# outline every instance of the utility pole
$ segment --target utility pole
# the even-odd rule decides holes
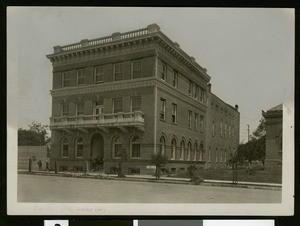
[[[247,124],[248,130],[247,128],[248,134],[248,143],[249,141],[249,136],[250,138],[249,132],[250,134],[250,128],[249,124]]]

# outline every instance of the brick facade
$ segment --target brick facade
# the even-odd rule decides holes
[[[93,167],[92,162],[94,158],[100,159],[101,167],[108,172],[113,172],[122,160],[124,173],[153,173],[150,161],[152,153],[162,152],[169,160],[165,168],[171,171],[185,170],[190,164],[195,164],[200,168],[205,168],[213,166],[224,167],[225,161],[218,163],[207,160],[213,156],[215,152],[208,153],[208,149],[214,150],[218,147],[226,153],[235,150],[238,144],[239,136],[239,110],[227,104],[211,93],[210,77],[205,69],[196,63],[194,58],[189,56],[160,31],[159,27],[155,24],[143,29],[122,34],[116,33],[109,37],[91,40],[84,40],[79,43],[66,46],[54,46],[54,53],[47,56],[51,61],[53,66],[52,113],[50,127],[52,131],[51,158],[51,168],[56,163],[60,170],[86,170]],[[222,119],[234,135],[212,136],[211,128],[213,122],[217,123]],[[222,107],[222,112],[215,112],[212,103]]]

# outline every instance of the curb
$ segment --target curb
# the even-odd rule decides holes
[[[139,178],[127,177],[121,178],[112,176],[108,176],[96,175],[98,176],[90,175],[84,175],[69,174],[61,173],[57,174],[44,172],[31,172],[31,173],[27,171],[18,171],[18,174],[36,175],[45,176],[69,177],[74,178],[100,179],[105,180],[131,181],[138,182],[162,183],[173,184],[183,184],[187,185],[204,186],[226,187],[242,188],[249,189],[275,190],[282,190],[281,186],[263,185],[239,184],[232,184],[224,182],[203,182],[198,185],[196,185],[192,182],[172,179],[158,179],[158,180],[154,178]]]

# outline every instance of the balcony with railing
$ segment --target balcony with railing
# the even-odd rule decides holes
[[[144,120],[144,113],[139,111],[124,113],[122,112],[110,114],[89,115],[73,116],[51,117],[50,120],[50,129],[77,129],[82,128],[80,129],[91,128],[99,128],[101,129],[116,128],[135,127],[141,130],[144,130],[145,123]]]

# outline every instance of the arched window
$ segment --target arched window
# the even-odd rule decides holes
[[[173,138],[171,144],[171,159],[174,160],[176,159],[176,142],[175,138]]]
[[[197,143],[194,143],[194,149],[192,153],[193,153],[192,157],[193,161],[196,161],[197,160],[197,156],[199,156],[199,152]]]
[[[215,155],[215,162],[218,162],[218,148],[216,148]]]
[[[78,157],[83,157],[83,139],[82,137],[78,137],[75,142],[75,156]]]
[[[220,153],[219,154],[220,158],[220,162],[223,162],[223,151],[224,150],[220,149]]]
[[[121,158],[122,144],[122,142],[120,136],[117,136],[113,138],[112,149],[113,147],[112,153],[113,151],[113,157],[116,158]]]
[[[212,161],[211,160],[211,147],[209,147],[208,152],[208,162]]]
[[[227,160],[227,150],[225,148],[224,155],[224,161],[226,164]]]
[[[190,141],[188,144],[187,156],[187,160],[190,160],[191,154],[191,152],[192,146]]]
[[[201,141],[200,148],[200,161],[203,161],[204,159],[203,145],[203,144]]]
[[[183,160],[184,159],[184,155],[185,145],[184,141],[181,141],[180,150],[180,160]]]
[[[166,154],[165,153],[166,148],[166,144],[164,136],[161,136],[160,141],[160,146],[159,153],[162,155]]]
[[[131,157],[134,158],[139,158],[140,156],[140,141],[139,137],[135,136],[133,138],[132,136],[131,143]]]
[[[68,157],[69,157],[69,143],[67,138],[63,138],[61,142],[61,157],[65,158]]]

